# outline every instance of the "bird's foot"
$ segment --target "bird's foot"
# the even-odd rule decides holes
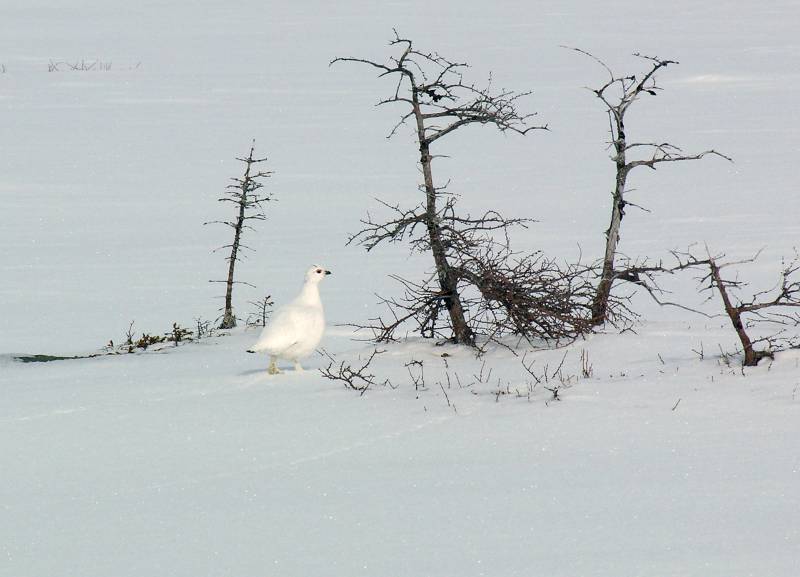
[[[273,375],[281,374],[282,372],[277,366],[276,361],[272,360],[267,370],[268,374]]]

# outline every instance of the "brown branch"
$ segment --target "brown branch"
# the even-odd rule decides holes
[[[319,369],[322,376],[331,380],[341,382],[346,388],[358,391],[363,396],[371,386],[378,384],[389,385],[390,381],[387,378],[383,383],[379,383],[375,380],[376,376],[372,373],[368,373],[367,370],[376,356],[385,352],[376,348],[371,353],[366,359],[361,366],[355,366],[344,361],[340,362],[338,367],[333,368],[337,360],[329,354],[330,363],[325,369]]]

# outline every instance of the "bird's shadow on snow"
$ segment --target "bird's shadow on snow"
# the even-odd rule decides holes
[[[282,376],[287,374],[292,375],[292,374],[301,375],[308,373],[313,373],[317,372],[317,368],[305,368],[301,371],[297,371],[292,368],[286,367],[280,369],[281,372],[276,375],[273,375],[268,372],[266,367],[262,368],[246,370],[238,373],[238,376],[245,376],[262,375],[266,377]]]
[[[267,372],[266,368],[262,368],[258,369],[253,369],[240,372],[238,376],[250,376],[262,374],[266,376],[270,376]]]

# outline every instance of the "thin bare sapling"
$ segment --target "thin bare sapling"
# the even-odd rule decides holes
[[[225,283],[226,289],[222,318],[219,328],[227,330],[236,326],[236,316],[233,309],[233,287],[237,284],[245,284],[252,287],[250,283],[236,280],[235,273],[236,264],[243,258],[242,250],[254,250],[241,242],[245,230],[255,231],[250,222],[266,220],[263,204],[274,199],[272,195],[260,192],[264,185],[262,181],[272,175],[272,171],[261,171],[257,167],[268,158],[256,158],[255,153],[255,143],[253,143],[247,157],[236,159],[244,164],[244,171],[241,177],[230,179],[234,182],[226,187],[224,195],[217,201],[234,204],[235,210],[234,218],[230,220],[219,220],[203,223],[207,224],[221,224],[233,229],[233,238],[231,243],[219,247],[215,252],[221,250],[229,251],[226,257],[228,267],[226,280],[210,280],[215,283]]]
[[[637,206],[627,199],[629,173],[640,167],[647,167],[654,170],[661,164],[701,159],[709,155],[731,160],[730,158],[712,149],[693,154],[685,154],[678,146],[668,143],[630,141],[625,122],[627,113],[633,104],[643,96],[656,96],[661,89],[656,80],[656,75],[663,69],[679,62],[635,53],[647,66],[644,72],[623,76],[612,71],[606,63],[590,53],[577,48],[569,48],[590,58],[604,68],[608,75],[608,80],[597,88],[590,89],[603,104],[609,120],[611,159],[615,166],[615,179],[612,197],[610,222],[605,234],[605,245],[599,280],[592,305],[592,324],[603,325],[609,318],[609,304],[614,282],[627,276],[626,266],[619,266],[617,259],[621,225],[627,206]]]

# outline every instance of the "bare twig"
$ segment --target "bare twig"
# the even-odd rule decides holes
[[[357,391],[363,396],[370,387],[377,384],[390,385],[389,378],[380,383],[376,380],[376,376],[368,371],[371,363],[376,356],[385,352],[384,350],[379,350],[375,348],[360,366],[355,366],[342,360],[337,367],[335,358],[330,355],[325,350],[325,354],[331,359],[329,365],[325,368],[319,370],[323,377],[335,381],[341,382],[346,388]],[[358,360],[362,360],[360,356]]]

